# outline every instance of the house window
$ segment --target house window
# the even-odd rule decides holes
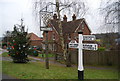
[[[79,37],[75,36],[75,40],[79,39],[77,38]]]
[[[55,48],[55,44],[51,44],[53,45],[52,50],[52,51],[56,51]]]
[[[52,38],[53,36],[53,40],[55,40],[55,34],[54,32]]]
[[[46,50],[45,49],[45,44],[42,44],[42,49]]]
[[[74,39],[77,40],[78,40],[78,35],[76,34],[74,34]]]
[[[84,30],[84,22],[82,25],[82,30]]]
[[[72,35],[68,34],[68,40],[71,40],[71,36]]]

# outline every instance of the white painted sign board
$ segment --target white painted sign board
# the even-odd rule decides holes
[[[98,45],[97,44],[93,44],[83,43],[83,49],[88,50],[97,50],[98,49]],[[69,43],[69,48],[79,48],[78,43]]]
[[[52,28],[48,27],[41,27],[41,29],[40,27],[41,31],[52,31]]]
[[[69,48],[78,48],[78,44],[69,44]]]
[[[83,41],[92,41],[96,40],[96,39],[95,35],[83,35]]]
[[[75,40],[71,40],[69,44],[69,48],[78,48],[78,44]]]
[[[98,45],[97,44],[93,44],[83,43],[83,49],[88,50],[97,50],[98,49]]]

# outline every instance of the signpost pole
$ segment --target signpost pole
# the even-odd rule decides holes
[[[79,80],[83,80],[84,78],[84,74],[83,61],[83,50],[82,52],[83,47],[82,43],[83,39],[83,34],[82,36],[83,32],[79,31],[81,32],[78,32],[79,37],[79,41],[78,46],[79,46],[78,53],[78,78]]]
[[[46,50],[46,60],[45,58],[46,65],[46,69],[49,69],[49,64],[48,51],[48,32],[53,30],[51,29],[53,28],[47,27],[41,27],[40,30],[45,32],[46,36],[45,48]]]
[[[48,51],[48,31],[44,31],[46,32],[46,46],[45,44],[46,48],[45,47],[46,50],[46,69],[49,69],[49,64]]]

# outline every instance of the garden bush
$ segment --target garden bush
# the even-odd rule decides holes
[[[100,47],[99,46],[98,51],[105,51],[105,47]]]
[[[34,49],[30,49],[29,51],[29,55],[34,56],[36,56],[37,58],[38,54],[38,51]]]

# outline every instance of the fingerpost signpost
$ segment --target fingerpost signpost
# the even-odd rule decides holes
[[[83,49],[86,50],[97,50],[98,49],[98,45],[96,44],[82,43],[83,39],[85,41],[92,41],[96,40],[95,36],[93,35],[81,35],[83,34],[82,30],[81,32],[78,32],[79,37],[79,41],[78,42],[80,43],[78,43],[74,40],[70,41],[69,46],[69,48],[77,48],[78,50],[78,78],[79,80],[83,80],[84,78],[84,73],[83,60]],[[73,43],[73,41],[74,41],[74,42]]]
[[[48,51],[48,31],[52,31],[52,28],[48,27],[41,27],[40,30],[45,32],[46,34],[46,41],[45,45],[46,53],[46,69],[49,69],[49,64]]]

